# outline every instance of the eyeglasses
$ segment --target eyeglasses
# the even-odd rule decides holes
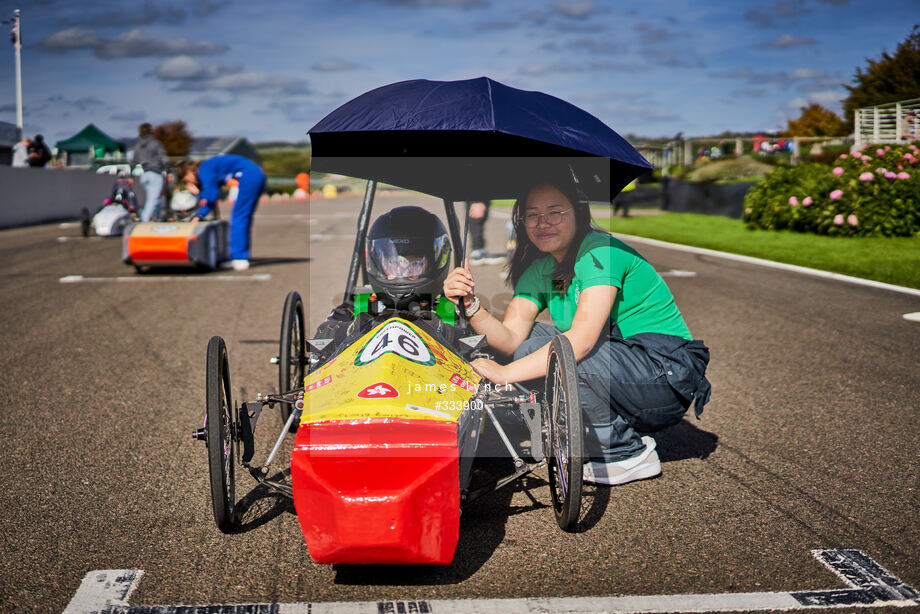
[[[524,216],[523,219],[524,225],[528,228],[534,228],[540,225],[541,218],[545,220],[548,225],[553,226],[559,225],[562,221],[565,213],[572,210],[573,208],[568,209],[552,211],[545,214],[534,213],[530,213]]]

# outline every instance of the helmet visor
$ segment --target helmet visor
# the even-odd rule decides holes
[[[435,238],[432,243],[422,243],[419,239],[401,238],[382,238],[368,241],[366,262],[369,274],[383,281],[399,282],[414,282],[425,279],[443,267],[447,262],[450,251],[446,233]]]

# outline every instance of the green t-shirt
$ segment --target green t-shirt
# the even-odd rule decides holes
[[[617,323],[624,338],[646,332],[669,334],[688,339],[692,337],[667,285],[650,264],[634,249],[607,233],[593,231],[586,236],[579,248],[574,268],[574,277],[565,295],[553,288],[552,279],[557,263],[551,255],[539,258],[532,263],[518,281],[513,294],[534,302],[541,311],[548,308],[555,326],[564,333],[571,327],[581,291],[600,284],[614,286],[619,289],[609,317]]]

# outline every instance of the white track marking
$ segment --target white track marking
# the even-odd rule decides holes
[[[206,276],[192,274],[183,276],[173,275],[167,275],[159,276],[154,274],[131,276],[101,277],[85,277],[81,275],[71,275],[59,278],[59,283],[83,283],[130,282],[147,283],[169,281],[188,281],[192,282],[213,281],[267,281],[271,279],[271,274],[264,273],[262,274]]]
[[[112,606],[127,606],[129,598],[139,583],[144,573],[142,570],[97,570],[89,573],[85,576],[73,598],[64,611],[64,614],[81,614],[101,611]]]
[[[355,234],[327,234],[319,233],[317,234],[311,234],[310,239],[316,241],[344,240],[354,241],[355,237]]]
[[[681,270],[671,270],[658,273],[662,276],[679,277],[695,277],[697,273],[693,271]]]
[[[438,600],[309,603],[188,606],[127,606],[127,599],[143,572],[139,570],[107,570],[88,573],[64,614],[84,614],[101,612],[109,605],[119,605],[118,614],[186,614],[203,611],[213,614],[245,612],[293,614],[528,614],[638,612],[644,613],[783,610],[850,607],[914,606],[920,604],[920,595],[858,550],[812,550],[814,557],[835,573],[848,588],[815,591],[598,597]]]
[[[920,312],[911,312],[913,313],[908,313],[903,315],[904,319],[908,320],[909,321],[920,322]]]
[[[58,224],[58,227],[63,229],[68,228],[72,228],[79,227],[81,223],[79,222],[64,222]]]
[[[713,256],[736,261],[794,272],[876,288],[888,290],[916,296],[920,296],[920,289],[911,288],[864,279],[800,266],[781,263],[763,259],[733,254],[709,249],[693,247],[619,233],[612,233],[618,238],[624,241],[645,244],[680,251]]]
[[[56,238],[58,242],[80,241],[84,241],[91,240],[98,241],[106,239],[112,239],[112,237],[108,237],[98,236],[94,235],[89,237],[77,236],[60,236]]]

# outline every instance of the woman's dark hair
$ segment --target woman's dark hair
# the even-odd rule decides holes
[[[553,276],[553,285],[556,290],[562,293],[566,292],[574,276],[574,266],[579,248],[585,237],[593,230],[599,230],[592,224],[588,200],[570,178],[555,178],[550,180],[537,182],[526,192],[518,197],[513,207],[512,214],[516,239],[516,246],[507,268],[509,273],[508,281],[514,288],[527,269],[537,258],[547,255],[537,248],[529,239],[524,222],[526,196],[535,188],[541,185],[549,185],[562,192],[573,206],[576,225],[576,233],[562,261],[557,263]]]

